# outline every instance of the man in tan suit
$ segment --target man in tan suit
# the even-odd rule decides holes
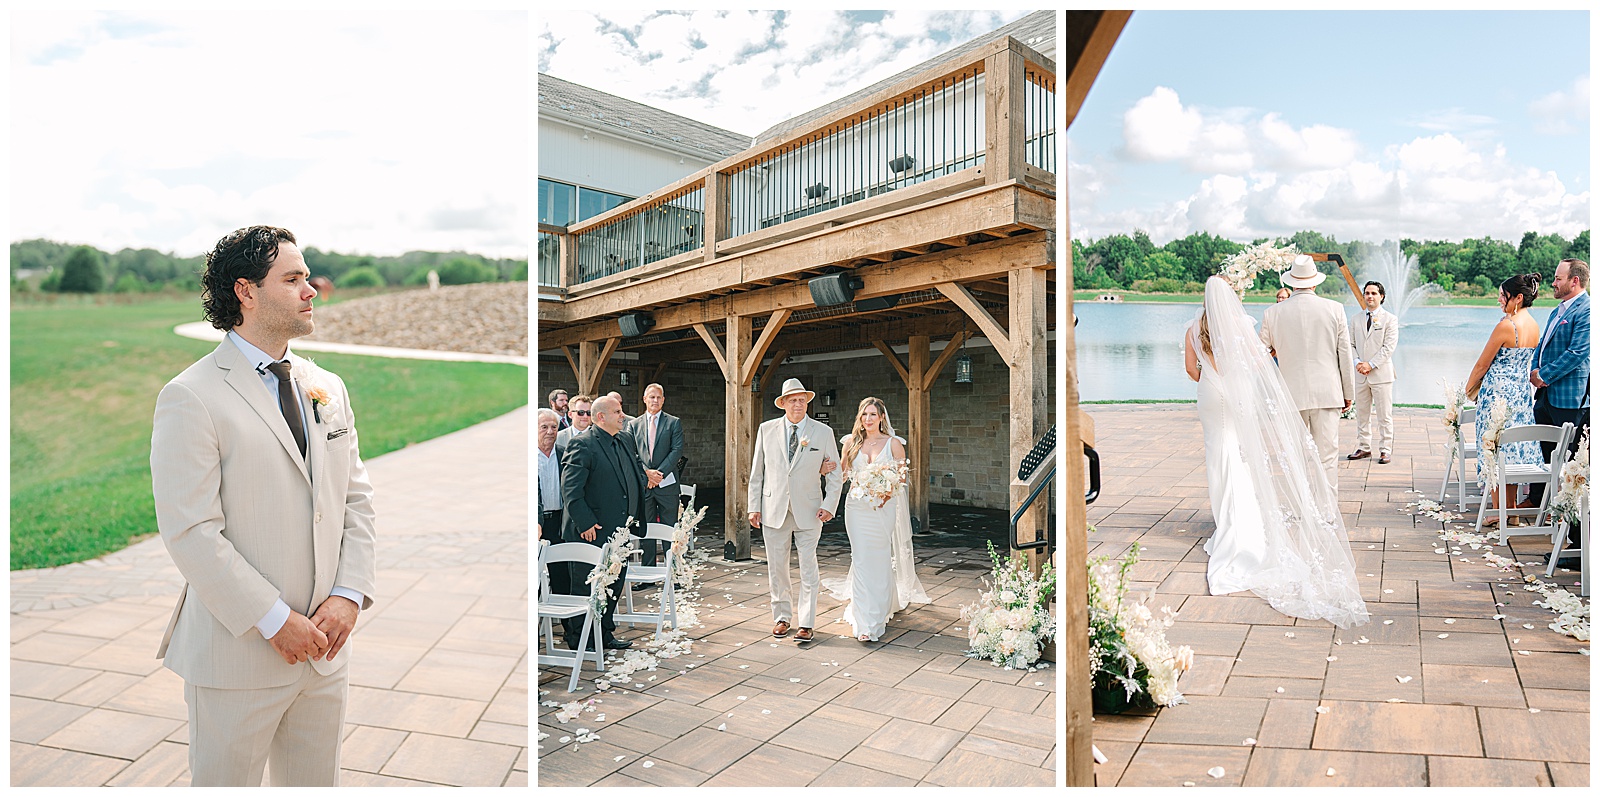
[[[1282,275],[1281,282],[1295,291],[1290,298],[1267,308],[1259,336],[1278,359],[1281,374],[1320,455],[1330,486],[1337,490],[1338,416],[1351,406],[1354,393],[1351,344],[1342,306],[1337,302],[1315,296],[1314,288],[1326,278],[1308,255],[1298,255],[1290,271]]]
[[[775,622],[773,634],[777,639],[786,636],[794,619],[797,623],[796,641],[802,643],[813,641],[820,576],[816,553],[822,525],[833,517],[839,501],[843,475],[837,471],[839,454],[832,428],[808,416],[807,407],[816,394],[805,389],[799,379],[787,379],[775,403],[786,415],[761,423],[757,436],[747,494],[750,526],[760,527],[768,561],[772,611]],[[801,574],[798,614],[794,608],[788,556],[792,545],[798,552]],[[826,491],[822,487],[821,474],[826,474]]]
[[[1354,381],[1358,448],[1346,458],[1355,460],[1372,457],[1372,414],[1375,408],[1377,415],[1379,464],[1390,464],[1393,444],[1392,391],[1395,374],[1393,358],[1398,342],[1398,318],[1381,307],[1387,295],[1382,283],[1370,281],[1364,284],[1363,295],[1368,309],[1349,318],[1349,328],[1356,361]]]
[[[313,329],[309,272],[289,230],[256,225],[226,235],[207,256],[202,282],[206,320],[229,333],[217,348],[164,386],[155,409],[151,464],[158,529],[186,584],[157,655],[185,680],[192,786],[258,786],[270,757],[273,785],[337,785],[347,686],[347,643],[360,610],[370,607],[375,589],[375,541],[371,486],[360,457],[349,397],[339,378],[288,352],[288,341]]]

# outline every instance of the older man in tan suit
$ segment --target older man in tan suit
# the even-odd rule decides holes
[[[258,786],[270,758],[273,785],[337,785],[347,686],[348,638],[375,591],[375,540],[371,485],[360,457],[348,393],[339,378],[288,352],[288,340],[312,332],[312,290],[305,262],[288,230],[259,226],[231,232],[207,256],[203,281],[206,318],[228,334],[218,348],[169,382],[159,395],[154,418],[151,463],[158,529],[186,584],[157,655],[186,681],[191,782],[195,786]]]
[[[1278,359],[1281,374],[1314,441],[1331,487],[1337,490],[1338,419],[1341,412],[1350,407],[1354,395],[1351,344],[1342,306],[1337,302],[1315,296],[1314,288],[1327,277],[1320,273],[1311,257],[1302,254],[1296,258],[1290,271],[1283,274],[1280,280],[1294,291],[1290,298],[1267,308],[1259,336]]]
[[[815,394],[805,388],[799,379],[787,379],[775,404],[786,413],[761,424],[757,436],[747,494],[750,525],[760,528],[767,555],[775,639],[786,636],[794,620],[798,625],[795,641],[803,643],[813,641],[820,577],[816,552],[822,525],[832,518],[840,500],[842,473],[836,471],[840,456],[832,428],[808,416],[807,407]],[[802,576],[796,610],[789,568],[790,547],[796,548]]]

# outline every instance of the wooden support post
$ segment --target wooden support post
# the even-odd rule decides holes
[[[1022,177],[1025,170],[1025,89],[1026,83],[1024,59],[1020,53],[1008,48],[988,57],[985,61],[985,83],[986,91],[985,114],[986,149],[985,182],[992,185]]]
[[[723,358],[726,388],[725,507],[726,531],[725,558],[730,561],[742,561],[751,559],[751,528],[748,522],[747,493],[754,440],[751,419],[755,410],[750,384],[740,366],[753,348],[751,316],[728,316]]]
[[[931,472],[929,465],[931,446],[929,439],[931,423],[930,402],[926,375],[929,371],[930,339],[927,335],[914,335],[909,338],[908,363],[906,367],[908,403],[907,440],[910,446],[907,452],[911,468],[908,495],[914,528],[927,530],[929,519],[929,479]]]
[[[578,236],[569,234],[560,234],[559,239],[558,267],[560,288],[571,289],[578,281]]]
[[[1012,485],[1009,507],[1014,514],[1028,495],[1015,477],[1024,457],[1047,429],[1049,397],[1047,323],[1047,271],[1043,268],[1018,268],[1009,274],[1010,354],[1008,362],[1010,377],[1010,420],[1008,472]],[[1021,521],[1018,527],[1023,540],[1037,539],[1034,531],[1045,528],[1048,514],[1048,498],[1040,497]],[[1028,559],[1036,574],[1044,564],[1043,549],[1030,549]]]
[[[704,213],[702,223],[703,227],[702,231],[703,261],[708,262],[716,258],[717,252],[717,242],[729,238],[731,215],[731,180],[728,174],[720,172],[711,172],[706,177],[703,189]]]
[[[603,341],[586,341],[579,344],[578,370],[579,392],[595,397],[598,392],[608,361],[620,344],[620,337],[607,339]]]
[[[1095,785],[1092,751],[1092,729],[1093,713],[1090,687],[1087,596],[1087,530],[1085,498],[1087,478],[1082,442],[1092,438],[1092,429],[1084,429],[1079,403],[1073,305],[1073,276],[1072,247],[1063,247],[1057,278],[1057,291],[1064,293],[1067,312],[1057,329],[1066,356],[1060,365],[1063,372],[1064,402],[1058,430],[1058,456],[1062,457],[1061,481],[1065,498],[1060,513],[1061,526],[1058,539],[1057,600],[1064,606],[1065,624],[1057,636],[1057,660],[1063,671],[1065,733],[1063,743],[1066,787]],[[1065,189],[1059,193],[1061,201],[1068,201]]]

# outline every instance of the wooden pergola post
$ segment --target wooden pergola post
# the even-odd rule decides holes
[[[1047,272],[1045,267],[1026,267],[1012,270],[1008,276],[1010,320],[1009,334],[1010,422],[1008,470],[1013,480],[1026,455],[1048,428],[1049,395],[1047,326]],[[1045,529],[1047,521],[1048,500],[1047,496],[1037,499],[1019,525],[1019,529]],[[1044,564],[1044,548],[1033,548],[1028,551],[1029,563],[1036,574]],[[1027,497],[1026,488],[1013,485],[1009,504],[1014,513]]]
[[[569,364],[573,366],[578,386],[578,393],[596,396],[609,360],[620,344],[621,338],[617,337],[598,341],[583,341],[578,344],[578,355],[575,362],[570,351],[566,350]]]
[[[927,530],[929,517],[928,482],[931,445],[929,439],[931,420],[930,401],[926,380],[930,357],[930,337],[926,335],[912,335],[909,339],[907,375],[908,412],[907,425],[907,439],[911,446],[907,452],[912,471],[907,490],[914,527]]]
[[[750,560],[752,530],[748,522],[747,492],[749,481],[749,467],[752,460],[754,437],[751,421],[755,411],[748,372],[740,373],[753,347],[753,327],[751,316],[726,316],[725,352],[726,412],[725,485],[726,541],[724,550],[725,558],[730,561]]]

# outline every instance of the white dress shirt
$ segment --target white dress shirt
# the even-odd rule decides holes
[[[277,376],[266,368],[277,361],[230,329],[227,337],[255,367],[257,372],[276,405],[280,400],[280,384]],[[271,639],[281,628],[290,616],[291,608],[280,598],[256,626],[264,638]],[[339,596],[351,600],[359,607],[364,604],[364,596],[360,592],[344,587],[334,586],[329,596]],[[308,414],[304,392],[296,390],[296,395],[300,403],[303,438],[311,444],[310,431],[306,424]],[[289,352],[286,345],[284,360],[288,360]],[[297,384],[291,375],[291,384]]]
[[[562,509],[560,490],[559,463],[557,462],[555,447],[548,454],[538,449],[538,504],[542,513]]]

